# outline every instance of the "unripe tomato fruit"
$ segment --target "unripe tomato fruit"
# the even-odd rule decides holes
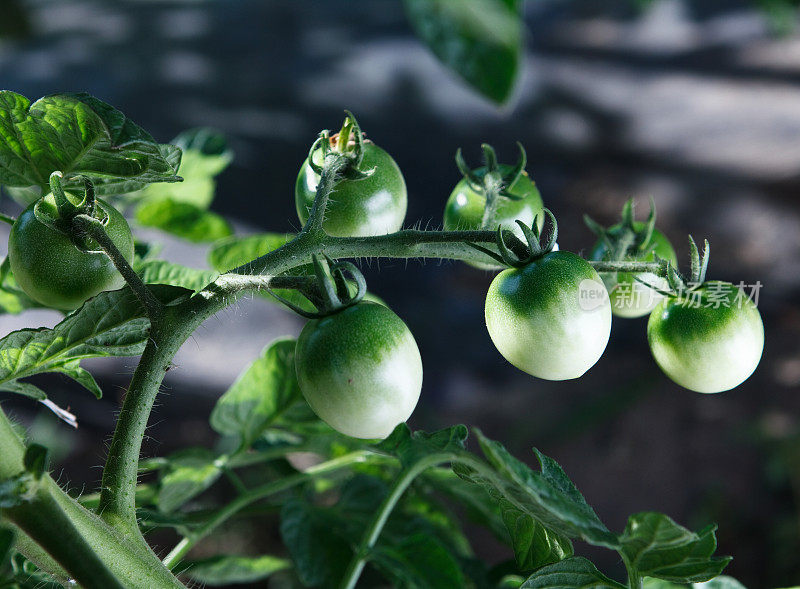
[[[295,358],[297,376],[302,394],[316,414],[337,431],[356,438],[370,439],[387,437],[396,426],[409,418],[417,404],[422,386],[422,364],[418,347],[408,327],[394,312],[380,304],[363,301],[330,316],[311,320],[305,325],[298,339]]]
[[[612,310],[615,316],[626,318],[635,318],[647,315],[664,297],[656,291],[635,280],[635,276],[651,285],[667,290],[668,285],[665,279],[652,273],[621,273],[602,273],[601,276],[609,292]],[[654,261],[656,255],[660,258],[670,261],[673,266],[677,265],[677,258],[673,247],[667,237],[658,230],[654,229],[649,243],[652,247],[646,255],[636,258],[628,259],[649,262]],[[603,240],[598,240],[589,255],[589,259],[596,261],[604,260],[607,253],[607,247]],[[611,234],[622,230],[622,225],[618,224],[609,228]],[[635,231],[641,231],[645,224],[641,222],[634,222]]]
[[[515,221],[519,220],[531,227],[538,214],[538,227],[540,231],[544,224],[543,204],[541,196],[535,184],[524,172],[508,189],[510,193],[523,198],[517,200],[501,197],[496,211],[494,228],[501,224],[504,229],[512,230],[524,243],[524,235]],[[462,179],[454,188],[446,204],[443,221],[444,229],[448,231],[463,230],[477,230],[481,228],[486,199],[484,195],[473,190],[466,179]],[[466,262],[474,267],[487,270],[500,268],[503,266],[473,262]],[[512,170],[511,166],[500,164],[500,174],[507,174]],[[486,167],[474,169],[475,174],[481,177],[486,173]]]
[[[713,281],[705,283],[694,292],[664,298],[651,313],[647,329],[648,340],[654,359],[667,376],[682,387],[701,393],[716,393],[735,388],[751,375],[760,361],[764,344],[764,331],[762,319],[756,306],[738,287],[726,282]]]
[[[49,307],[62,310],[71,310],[77,308],[87,299],[103,291],[122,288],[125,282],[110,259],[96,244],[89,246],[97,252],[87,253],[79,250],[67,236],[40,222],[34,214],[35,202],[21,214],[12,227],[9,239],[8,253],[11,270],[20,287],[34,300]],[[134,253],[134,240],[127,222],[123,216],[110,205],[98,199],[97,205],[107,216],[105,227],[106,232],[126,259],[132,261]],[[49,194],[39,201],[41,207],[46,207],[54,218],[58,214],[53,196]]]
[[[523,267],[504,270],[493,279],[486,297],[485,318],[490,337],[500,353],[514,366],[534,376],[549,380],[566,380],[580,377],[600,358],[608,342],[611,328],[611,309],[605,288],[599,276],[589,263],[571,252],[558,251],[549,253]]]
[[[371,176],[358,180],[344,179],[337,183],[327,203],[323,228],[329,235],[342,237],[383,235],[399,230],[405,218],[407,206],[407,193],[405,181],[397,164],[387,152],[370,142],[364,142],[364,155],[360,170],[365,171],[375,168]],[[299,172],[295,187],[296,210],[303,225],[307,222],[320,177],[311,167],[306,159]],[[315,163],[322,165],[321,155]]]

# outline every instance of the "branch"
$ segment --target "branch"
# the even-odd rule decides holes
[[[597,272],[612,272],[635,273],[652,273],[663,277],[666,276],[666,267],[663,263],[655,262],[629,261],[588,261],[592,265]]]
[[[72,221],[75,226],[89,237],[97,242],[101,249],[106,253],[144,307],[152,324],[161,316],[163,306],[147,288],[141,279],[136,273],[108,235],[101,221],[88,215],[82,214],[75,216]]]
[[[346,468],[358,462],[362,462],[372,453],[365,451],[356,451],[311,467],[300,473],[267,483],[240,495],[233,501],[226,505],[202,526],[193,533],[184,537],[175,547],[163,561],[164,565],[171,569],[177,565],[195,544],[215,530],[219,526],[242,509],[259,500],[303,483],[316,476],[327,474]]]
[[[301,233],[312,235],[324,235],[323,223],[329,197],[336,183],[341,179],[340,174],[346,168],[349,163],[348,157],[339,153],[330,153],[326,155],[316,192],[315,198],[310,211],[308,220]],[[313,157],[310,153],[309,157]]]
[[[141,589],[179,588],[183,586],[161,563],[146,543],[120,533],[109,526],[100,518],[82,507],[59,487],[47,473],[39,481],[39,490],[31,500],[9,509],[0,510],[0,519],[5,518],[18,527],[85,587],[119,587],[118,579],[123,579],[126,587]],[[0,409],[0,481],[17,475],[24,470],[23,459],[25,448],[4,413]],[[29,540],[29,544],[22,548],[28,555],[38,551]],[[46,567],[50,560],[44,561],[34,555],[35,559]],[[49,572],[61,577],[64,571],[54,570]]]
[[[196,326],[186,317],[169,314],[170,308],[166,308],[162,322],[151,325],[150,338],[132,378],[119,415],[103,472],[100,499],[98,511],[106,521],[130,534],[140,536],[135,509],[135,497],[138,480],[138,469],[141,445],[152,408],[163,378],[179,348],[191,334]]]

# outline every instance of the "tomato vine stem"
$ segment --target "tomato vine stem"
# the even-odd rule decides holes
[[[102,222],[94,217],[84,214],[78,214],[71,220],[74,226],[96,242],[101,248],[106,253],[144,307],[152,324],[159,320],[162,314],[163,306],[147,288],[144,283],[131,266],[106,232]]]
[[[376,456],[372,453],[364,450],[354,452],[310,467],[299,473],[267,483],[240,494],[237,498],[226,505],[204,524],[194,532],[183,537],[168,555],[163,560],[164,565],[171,569],[177,565],[194,545],[242,509],[255,502],[269,496],[301,484],[317,476],[329,474],[366,460],[368,456]]]

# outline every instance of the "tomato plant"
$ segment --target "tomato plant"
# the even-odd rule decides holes
[[[366,280],[351,258],[435,258],[506,268],[493,279],[486,297],[485,322],[497,350],[519,369],[546,380],[578,378],[599,359],[610,337],[611,304],[600,276],[655,276],[662,301],[652,313],[647,332],[656,362],[680,385],[706,393],[735,386],[756,368],[764,333],[756,305],[737,292],[720,298],[716,281],[705,281],[709,247],[701,258],[692,240],[691,277],[686,281],[654,240],[654,214],[645,226],[626,224],[628,230],[603,233],[613,253],[588,261],[569,251],[554,251],[558,225],[524,172],[524,149],[516,166],[501,167],[487,144],[483,172],[468,169],[459,154],[456,161],[475,197],[469,196],[470,227],[440,231],[398,230],[405,213],[405,188],[397,166],[365,138],[351,113],[335,140],[324,130],[311,147],[301,215],[308,215],[299,234],[230,235],[231,226],[209,209],[215,178],[233,157],[218,134],[202,129],[180,135],[173,144],[160,144],[118,110],[86,94],[54,94],[32,103],[19,94],[0,90],[0,184],[29,195],[48,193],[11,222],[9,261],[0,265],[3,309],[17,311],[39,306],[71,311],[54,327],[14,331],[0,340],[0,390],[37,400],[74,427],[80,417],[55,404],[29,377],[52,372],[67,376],[99,397],[102,389],[80,362],[89,357],[140,356],[121,408],[97,490],[73,497],[50,473],[48,448],[25,439],[0,409],[0,585],[13,587],[58,586],[93,589],[185,587],[184,583],[213,584],[273,581],[285,587],[604,587],[685,586],[719,577],[731,558],[717,555],[714,525],[692,532],[656,511],[631,514],[623,531],[609,530],[556,461],[534,449],[535,469],[510,455],[502,444],[473,429],[480,455],[467,449],[468,428],[460,424],[433,432],[413,431],[405,424],[423,394],[421,354],[407,324],[387,306],[365,300]],[[146,460],[139,456],[148,421],[163,380],[181,346],[208,319],[250,293],[260,293],[308,319],[299,336],[270,341],[216,403],[208,421],[220,443]],[[149,243],[137,243],[135,259],[130,230],[110,200],[134,208],[139,222],[197,242],[219,237],[208,256],[214,270],[193,269],[159,258]],[[274,554],[209,553],[214,543],[195,548],[237,516],[272,522],[284,545]],[[508,559],[494,567],[480,561],[458,513],[467,512],[508,546]],[[575,541],[615,551],[628,574],[624,586],[575,553]],[[162,559],[150,547],[152,529],[170,527],[180,538]],[[190,203],[185,191],[162,188],[183,179],[200,194]],[[542,244],[545,215],[551,220],[548,240]],[[700,300],[700,310],[682,305],[689,298]]]

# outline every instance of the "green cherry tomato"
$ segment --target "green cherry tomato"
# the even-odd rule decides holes
[[[387,437],[397,425],[407,420],[415,408],[419,398],[422,384],[422,362],[416,342],[405,323],[393,312],[383,305],[363,301],[327,317],[309,321],[301,331],[296,348],[296,370],[301,391],[310,406],[319,417],[339,432],[352,437],[367,439]]]
[[[500,353],[514,366],[534,376],[549,380],[564,380],[580,377],[600,358],[608,342],[611,328],[611,310],[606,290],[599,276],[589,263],[571,252],[550,252],[521,268],[508,269],[495,276],[486,297],[485,318],[490,337]]]
[[[664,298],[651,313],[647,329],[648,340],[654,359],[667,376],[682,387],[701,393],[716,393],[735,388],[751,375],[760,361],[764,344],[764,330],[760,313],[750,298],[738,287],[726,282],[709,281],[694,291]]]
[[[68,237],[40,222],[34,214],[35,203],[27,208],[14,223],[10,233],[8,253],[12,273],[20,286],[31,298],[46,306],[62,310],[71,310],[77,308],[87,299],[103,291],[122,288],[126,283],[106,254],[96,247],[97,252],[87,253],[78,249]],[[120,251],[129,262],[133,259],[134,245],[132,233],[124,217],[110,205],[98,199],[96,204],[107,216],[105,230]],[[57,216],[54,198],[49,194],[40,201],[40,206],[47,207],[53,216]]]
[[[525,172],[508,188],[508,192],[522,198],[517,200],[501,197],[496,213],[494,226],[501,225],[506,229],[512,230],[524,243],[524,235],[515,221],[519,220],[531,227],[538,214],[538,229],[542,229],[544,222],[542,198],[535,184]],[[460,230],[476,230],[481,228],[486,199],[484,195],[472,189],[466,179],[462,179],[453,190],[446,204],[443,221],[444,229],[449,231]],[[498,265],[467,262],[478,269],[497,269],[503,267]],[[509,173],[513,167],[506,165],[500,165],[500,173]],[[486,167],[474,170],[479,177],[486,173]]]
[[[664,298],[658,292],[637,281],[635,277],[664,290],[669,288],[665,279],[651,273],[602,273],[601,276],[609,292],[612,310],[615,316],[626,318],[635,318],[647,315]],[[654,228],[648,247],[650,251],[644,256],[628,258],[632,260],[651,262],[655,260],[655,256],[670,261],[673,265],[677,265],[677,258],[672,245],[666,236],[658,230]],[[603,240],[598,240],[589,255],[589,259],[596,261],[604,260],[609,251]],[[634,222],[635,231],[641,231],[645,224],[641,222]],[[616,225],[609,228],[610,233],[622,230],[622,225]]]
[[[329,235],[342,237],[383,235],[400,229],[405,218],[407,206],[407,193],[405,181],[397,164],[387,152],[370,142],[365,142],[361,170],[375,169],[371,176],[360,180],[343,179],[337,184],[328,201],[323,228]],[[295,197],[298,216],[303,225],[307,222],[320,177],[310,166],[307,159],[300,168],[295,187]],[[322,165],[321,159],[315,163]]]

